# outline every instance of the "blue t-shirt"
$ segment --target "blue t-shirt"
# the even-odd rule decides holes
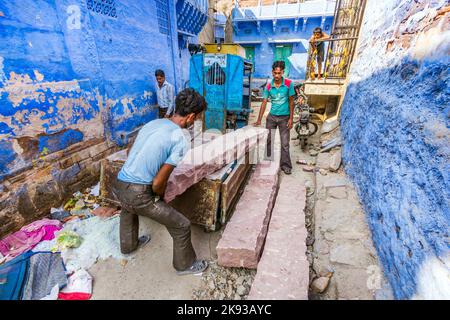
[[[285,80],[283,76],[280,87],[276,88],[274,84],[274,80],[272,79],[270,90],[271,91],[267,90],[267,85],[264,89],[263,94],[263,98],[266,99],[270,98],[271,104],[270,114],[277,116],[283,116],[290,115],[289,101],[289,97],[294,96],[295,92],[294,88],[293,81],[290,82],[290,86],[288,88],[285,84]]]
[[[163,164],[169,164],[175,166],[179,163],[189,149],[189,144],[182,130],[179,126],[168,119],[157,119],[148,123],[140,130],[126,161],[118,175],[118,179],[125,182],[140,184],[151,184],[154,178]]]

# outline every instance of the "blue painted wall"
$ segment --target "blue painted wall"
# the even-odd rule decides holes
[[[369,2],[366,12],[379,12],[373,15],[366,15],[359,51],[352,66],[350,82],[342,109],[341,126],[344,139],[344,159],[346,171],[355,183],[366,212],[376,247],[386,275],[398,299],[421,298],[450,298],[450,243],[449,239],[450,221],[450,101],[449,74],[450,66],[448,34],[437,13],[446,2],[438,1],[425,10],[426,1],[419,1],[418,5],[392,0],[385,3]]]
[[[309,18],[307,21],[305,31],[303,31],[303,20],[299,21],[298,29],[295,33],[295,24],[294,19],[278,20],[275,33],[273,32],[272,21],[261,21],[259,33],[255,22],[239,22],[239,29],[235,30],[234,41],[239,43],[243,46],[255,46],[255,70],[254,77],[259,78],[271,77],[272,66],[276,45],[283,45],[283,43],[270,43],[271,41],[278,40],[301,39],[301,42],[292,43],[292,55],[290,58],[291,64],[289,77],[293,79],[304,79],[306,72],[307,53],[309,45],[309,40],[313,30],[321,25],[321,18]],[[331,31],[333,17],[326,18],[324,30],[328,35]],[[245,44],[245,41],[261,41],[261,44],[254,45],[252,44]]]
[[[179,45],[176,5],[176,0],[149,0],[145,1],[123,0],[23,0],[19,1],[7,0],[0,3],[0,180],[30,166],[40,156],[64,149],[73,144],[93,139],[108,140],[119,145],[126,144],[129,133],[157,116],[154,71],[158,68],[164,69],[168,81],[180,89],[188,78],[187,50]],[[187,20],[202,15],[194,10]],[[179,5],[186,1],[178,0]]]

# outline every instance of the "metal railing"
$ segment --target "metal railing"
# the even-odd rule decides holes
[[[331,39],[322,41],[328,43],[325,55],[323,70],[320,70],[324,78],[337,79],[345,79],[348,73],[354,55],[366,4],[366,0],[337,0],[334,16],[331,35]],[[317,46],[310,45],[308,52],[306,79],[314,79],[317,62],[318,53]]]
[[[320,60],[319,53],[320,53],[316,45],[312,45],[310,44],[308,52],[308,58],[306,74],[306,79],[316,79],[316,69],[317,71],[317,77],[320,73],[324,79],[345,79],[348,73],[353,54],[353,51],[356,45],[357,37],[348,37],[350,38],[332,39],[325,40],[317,42],[329,43],[324,47],[324,60],[320,67],[323,70],[318,70],[319,65],[318,57]]]

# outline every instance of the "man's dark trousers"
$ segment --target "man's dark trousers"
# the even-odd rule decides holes
[[[164,108],[160,107],[158,108],[159,118],[164,118],[167,112],[168,108]]]
[[[290,140],[290,130],[287,125],[290,117],[289,115],[283,116],[276,116],[269,113],[266,120],[266,128],[270,130],[267,140],[267,156],[270,157],[272,156],[271,150],[273,150],[276,129],[278,128],[280,132],[281,148],[281,154],[280,165],[281,169],[292,169],[292,165],[291,161],[289,148]]]
[[[196,258],[196,255],[191,242],[191,236],[190,221],[183,215],[164,202],[154,195],[151,186],[128,183],[117,180],[113,186],[113,192],[122,204],[122,209],[120,217],[120,244],[122,253],[127,254],[137,249],[138,243],[139,219],[138,215],[146,216],[160,223],[166,227],[173,239],[173,266],[178,271],[184,270],[192,266]]]

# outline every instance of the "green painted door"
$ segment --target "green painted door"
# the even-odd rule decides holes
[[[278,61],[280,60],[285,62],[285,67],[286,65],[284,76],[287,77],[289,76],[290,67],[290,63],[288,59],[291,56],[292,52],[292,45],[277,45],[275,48],[274,61]]]
[[[253,66],[253,72],[255,69],[255,47],[249,46],[244,46],[246,57],[246,59],[250,60],[252,62]]]

